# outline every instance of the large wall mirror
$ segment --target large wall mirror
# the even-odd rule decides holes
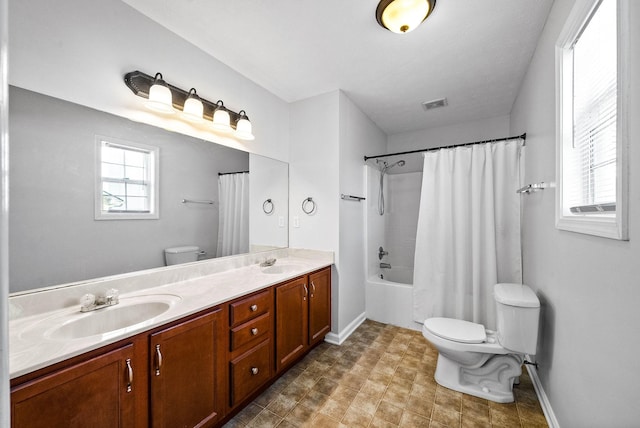
[[[288,243],[288,167],[286,163],[165,130],[12,86],[10,92],[10,246],[10,292],[18,292],[164,266],[166,247],[197,246],[203,252],[200,259],[285,247]],[[96,216],[96,194],[104,196],[96,181],[99,139],[113,140],[121,144],[129,143],[158,148],[158,219],[101,219]],[[118,193],[111,202],[121,203],[122,195]],[[233,243],[229,243],[229,234],[237,234]]]

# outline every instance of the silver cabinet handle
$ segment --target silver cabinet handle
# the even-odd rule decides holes
[[[305,300],[305,302],[308,294],[308,288],[306,284],[307,283],[303,284],[304,289],[305,291],[305,295],[303,296],[303,300]]]
[[[160,375],[160,371],[162,364],[162,356],[160,348],[160,344],[155,345],[155,375],[158,376]]]
[[[251,370],[251,374],[253,375],[257,375],[259,373],[259,369],[256,367],[252,367]]]
[[[312,290],[311,294],[311,298],[313,298],[315,293],[316,289],[315,285],[313,281],[311,281],[311,286]]]
[[[250,306],[250,310],[253,312],[256,312],[258,310],[258,306],[255,304],[254,304]]]
[[[258,334],[258,328],[253,328],[251,329],[251,333],[254,337],[255,336]]]
[[[131,359],[126,359],[125,364],[126,364],[127,376],[127,383],[126,392],[129,393],[132,391],[133,374],[133,370],[131,364]]]

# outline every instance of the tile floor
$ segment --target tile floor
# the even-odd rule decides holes
[[[244,427],[315,427],[416,427],[548,427],[527,372],[523,369],[520,384],[514,388],[516,403],[499,404],[450,390],[436,384],[433,378],[438,353],[422,336],[419,332],[367,320],[340,346],[322,343],[224,426],[225,428]]]

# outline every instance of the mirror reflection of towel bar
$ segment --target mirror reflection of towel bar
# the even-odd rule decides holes
[[[341,199],[345,200],[356,201],[361,201],[366,199],[365,197],[355,196],[351,195],[341,194]]]
[[[214,201],[208,200],[198,200],[186,199],[182,199],[181,202],[184,203],[188,203],[207,204],[214,204]]]

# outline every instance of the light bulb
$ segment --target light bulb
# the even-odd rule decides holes
[[[214,110],[213,118],[213,122],[211,126],[216,131],[224,133],[229,133],[233,131],[233,130],[230,124],[230,117],[229,113],[224,106],[223,102],[220,99],[216,104],[219,106]]]
[[[145,106],[152,110],[166,114],[173,114],[175,111],[172,104],[172,92],[162,78],[161,73],[157,73],[154,82],[149,90],[148,100],[145,104]]]
[[[248,119],[244,110],[241,110],[239,113],[240,117],[236,124],[236,129],[234,135],[238,138],[244,140],[254,140],[255,136],[252,133],[252,124]]]
[[[202,102],[196,93],[195,87],[191,89],[183,107],[182,117],[186,120],[197,123],[203,121],[203,115],[204,107]]]

